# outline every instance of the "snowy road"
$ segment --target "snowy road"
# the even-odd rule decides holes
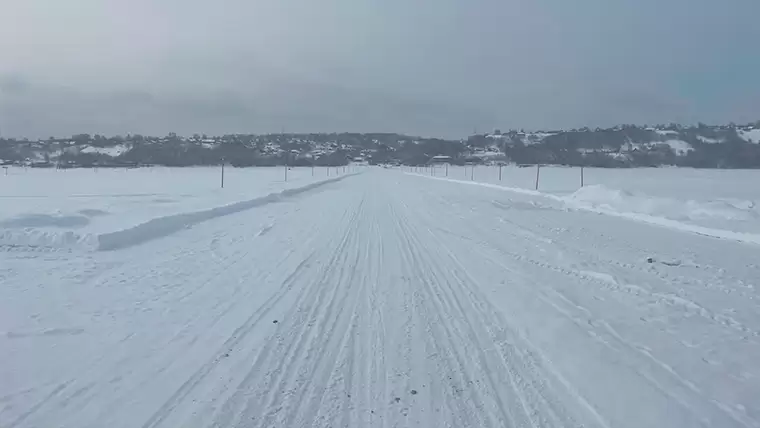
[[[0,256],[0,427],[574,427],[760,427],[760,248],[584,212],[568,211],[543,198],[439,181],[378,168],[266,205],[202,223],[172,235],[119,251],[86,253],[7,251]]]

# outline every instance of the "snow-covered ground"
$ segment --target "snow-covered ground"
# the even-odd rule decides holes
[[[98,246],[100,236],[126,230],[153,220],[184,214],[200,212],[227,205],[243,202],[253,202],[259,198],[344,175],[353,168],[292,168],[286,172],[285,167],[259,168],[225,168],[224,189],[221,188],[221,168],[167,168],[161,167],[130,169],[77,169],[63,170],[10,167],[6,176],[0,175],[0,251],[8,246],[31,245],[38,247],[92,249]]]
[[[76,147],[82,153],[87,153],[109,155],[107,156],[115,157],[119,156],[131,149],[131,147],[125,144],[114,145],[116,146],[101,147],[91,146],[89,145]]]
[[[760,427],[760,246],[679,231],[583,210],[569,210],[556,198],[410,175],[398,169],[366,168],[334,181],[303,189],[141,244],[113,251],[55,252],[20,247],[0,254],[0,426],[5,427],[475,427]],[[552,197],[566,198],[569,189]]]
[[[577,168],[543,166],[539,173],[539,192],[564,202],[567,208],[585,208],[598,211],[602,210],[631,216],[642,215],[650,222],[660,218],[666,223],[678,222],[693,226],[757,235],[755,240],[760,241],[760,187],[752,184],[760,181],[760,170],[711,170],[683,168],[641,168],[623,169],[583,168],[584,186],[581,190],[581,169]],[[499,166],[447,167],[439,165],[432,169],[424,168],[404,167],[404,171],[430,176],[483,183],[512,188],[535,190],[536,178],[536,167],[503,166],[499,180]]]
[[[743,139],[751,143],[760,143],[760,129],[753,129],[749,130],[744,130],[738,131],[739,136]]]
[[[690,144],[682,140],[670,139],[663,142],[662,144],[668,145],[673,151],[677,156],[684,156],[688,154],[688,152],[695,150]]]

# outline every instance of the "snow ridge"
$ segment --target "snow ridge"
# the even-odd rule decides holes
[[[49,230],[33,226],[38,224],[41,226],[52,223],[75,226],[74,221],[80,218],[75,216],[27,216],[0,222],[0,251],[32,250],[37,251],[81,251],[85,252],[117,250],[140,244],[155,239],[167,236],[191,227],[202,222],[282,200],[343,179],[356,173],[328,179],[303,186],[270,193],[264,196],[207,209],[157,217],[128,228],[104,233],[84,233],[71,230]],[[1,226],[23,222],[27,222],[29,227],[17,228],[5,228]],[[98,213],[88,213],[94,215]]]
[[[285,198],[297,195],[322,186],[326,184],[336,182],[356,174],[350,174],[296,188],[288,189],[261,197],[256,198],[206,210],[184,213],[156,218],[128,229],[98,235],[98,250],[103,251],[115,250],[129,247],[172,234],[191,227],[196,224],[212,219],[243,211],[266,204],[277,202]]]
[[[562,203],[567,208],[588,211],[654,225],[679,231],[717,238],[730,240],[742,243],[760,245],[760,234],[746,233],[695,225],[657,215],[642,212],[652,200],[642,205],[638,212],[621,210],[626,206],[630,207],[631,201],[622,201],[620,196],[626,194],[607,189],[599,191],[601,186],[592,186],[567,196],[560,196],[548,193],[532,190],[486,183],[459,180],[413,173],[404,173],[406,174],[436,180],[448,181],[457,183],[491,188],[510,192],[542,197]],[[710,216],[732,218],[748,216],[755,213],[741,212],[740,208],[714,207],[702,207],[693,211],[690,215],[697,216]],[[604,202],[599,202],[599,192],[605,200]],[[588,193],[597,194],[590,197]],[[615,199],[620,203],[615,205]]]

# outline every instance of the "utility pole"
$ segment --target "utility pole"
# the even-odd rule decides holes
[[[225,159],[226,158],[222,157],[221,172],[221,188],[224,188],[224,173]]]
[[[584,187],[584,168],[585,167],[581,166],[580,175],[580,186],[583,187]]]

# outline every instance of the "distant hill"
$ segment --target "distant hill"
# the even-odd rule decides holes
[[[755,124],[715,126],[701,124],[687,127],[675,124],[650,127],[646,126],[625,125],[609,128],[538,131],[515,130],[474,135],[464,140],[413,137],[391,133],[365,133],[230,135],[211,137],[205,135],[152,137],[138,135],[107,137],[83,134],[70,137],[33,141],[22,139],[0,139],[0,163],[46,167],[116,167],[146,165],[185,166],[214,165],[226,162],[235,166],[309,165],[336,166],[351,162],[392,163],[412,165],[445,160],[454,164],[477,163],[561,164],[606,167],[626,167],[671,165],[707,168],[760,168],[760,121]]]

